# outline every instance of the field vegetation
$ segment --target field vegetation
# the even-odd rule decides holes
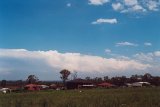
[[[78,90],[63,90],[55,91],[57,90],[44,91],[28,92],[20,93],[0,94],[0,107],[160,107],[160,88],[158,87],[152,88],[154,87],[150,88],[127,88],[107,89],[98,89]]]

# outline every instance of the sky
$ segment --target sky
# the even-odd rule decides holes
[[[37,76],[42,80],[59,80],[60,76],[59,71],[66,68],[72,72],[77,72],[79,78],[84,78],[88,76],[92,77],[101,76],[99,77],[108,76],[120,76],[124,75],[129,76],[136,74],[150,73],[153,75],[160,76],[160,0],[53,0],[1,0],[0,3],[0,80],[4,79],[11,80],[26,79],[28,75],[33,74]]]

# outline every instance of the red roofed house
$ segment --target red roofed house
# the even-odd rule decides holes
[[[30,91],[35,91],[40,90],[40,87],[38,85],[34,84],[29,84],[25,86],[24,89]]]

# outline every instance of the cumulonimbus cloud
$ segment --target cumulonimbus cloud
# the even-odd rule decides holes
[[[144,63],[147,63],[153,66],[151,68],[150,71],[150,72],[155,73],[159,73],[160,69],[160,51],[153,51],[155,52],[143,53],[143,52],[135,54],[134,57],[134,59]]]
[[[0,49],[0,63],[4,63],[1,65],[0,66],[0,73],[4,72],[11,73],[12,73],[12,70],[22,71],[26,71],[26,67],[25,67],[27,64],[27,70],[33,71],[34,73],[35,69],[39,69],[37,71],[41,73],[42,71],[43,73],[45,69],[48,72],[54,72],[54,70],[55,68],[56,70],[67,69],[71,71],[77,71],[84,74],[87,73],[92,73],[97,74],[101,73],[102,74],[122,72],[135,71],[141,71],[145,70],[151,66],[148,64],[144,64],[132,59],[127,59],[129,60],[124,59],[110,58],[104,58],[99,56],[85,55],[78,53],[61,53],[55,50],[45,51],[30,51],[23,49]],[[14,59],[14,63],[15,62],[19,61],[22,62],[16,65],[15,63],[13,67],[10,61],[11,60],[2,60],[5,59]],[[11,68],[9,69],[7,71],[7,68]],[[49,70],[52,69],[53,69],[53,70]]]

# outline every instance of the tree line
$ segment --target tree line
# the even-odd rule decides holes
[[[95,84],[100,84],[98,83],[106,82],[119,86],[123,86],[127,83],[142,82],[147,82],[151,83],[151,84],[156,86],[160,86],[160,77],[158,76],[152,76],[151,74],[147,73],[143,75],[133,75],[129,77],[123,76],[119,76],[111,77],[111,78],[107,76],[101,77],[94,77],[96,78],[88,77],[90,76],[84,78],[84,80],[89,81]],[[69,80],[69,76],[73,78],[70,78],[73,80],[78,79],[77,76],[77,72],[70,73],[72,72],[68,71],[70,70],[64,69],[60,71],[60,77],[64,86],[66,85],[66,81]],[[29,75],[25,82],[21,80],[16,81],[17,85],[22,86],[26,83],[28,84],[32,84],[40,82],[39,81],[38,77],[34,75]],[[2,86],[0,87],[5,87],[7,82],[6,80],[2,80],[0,85]]]

